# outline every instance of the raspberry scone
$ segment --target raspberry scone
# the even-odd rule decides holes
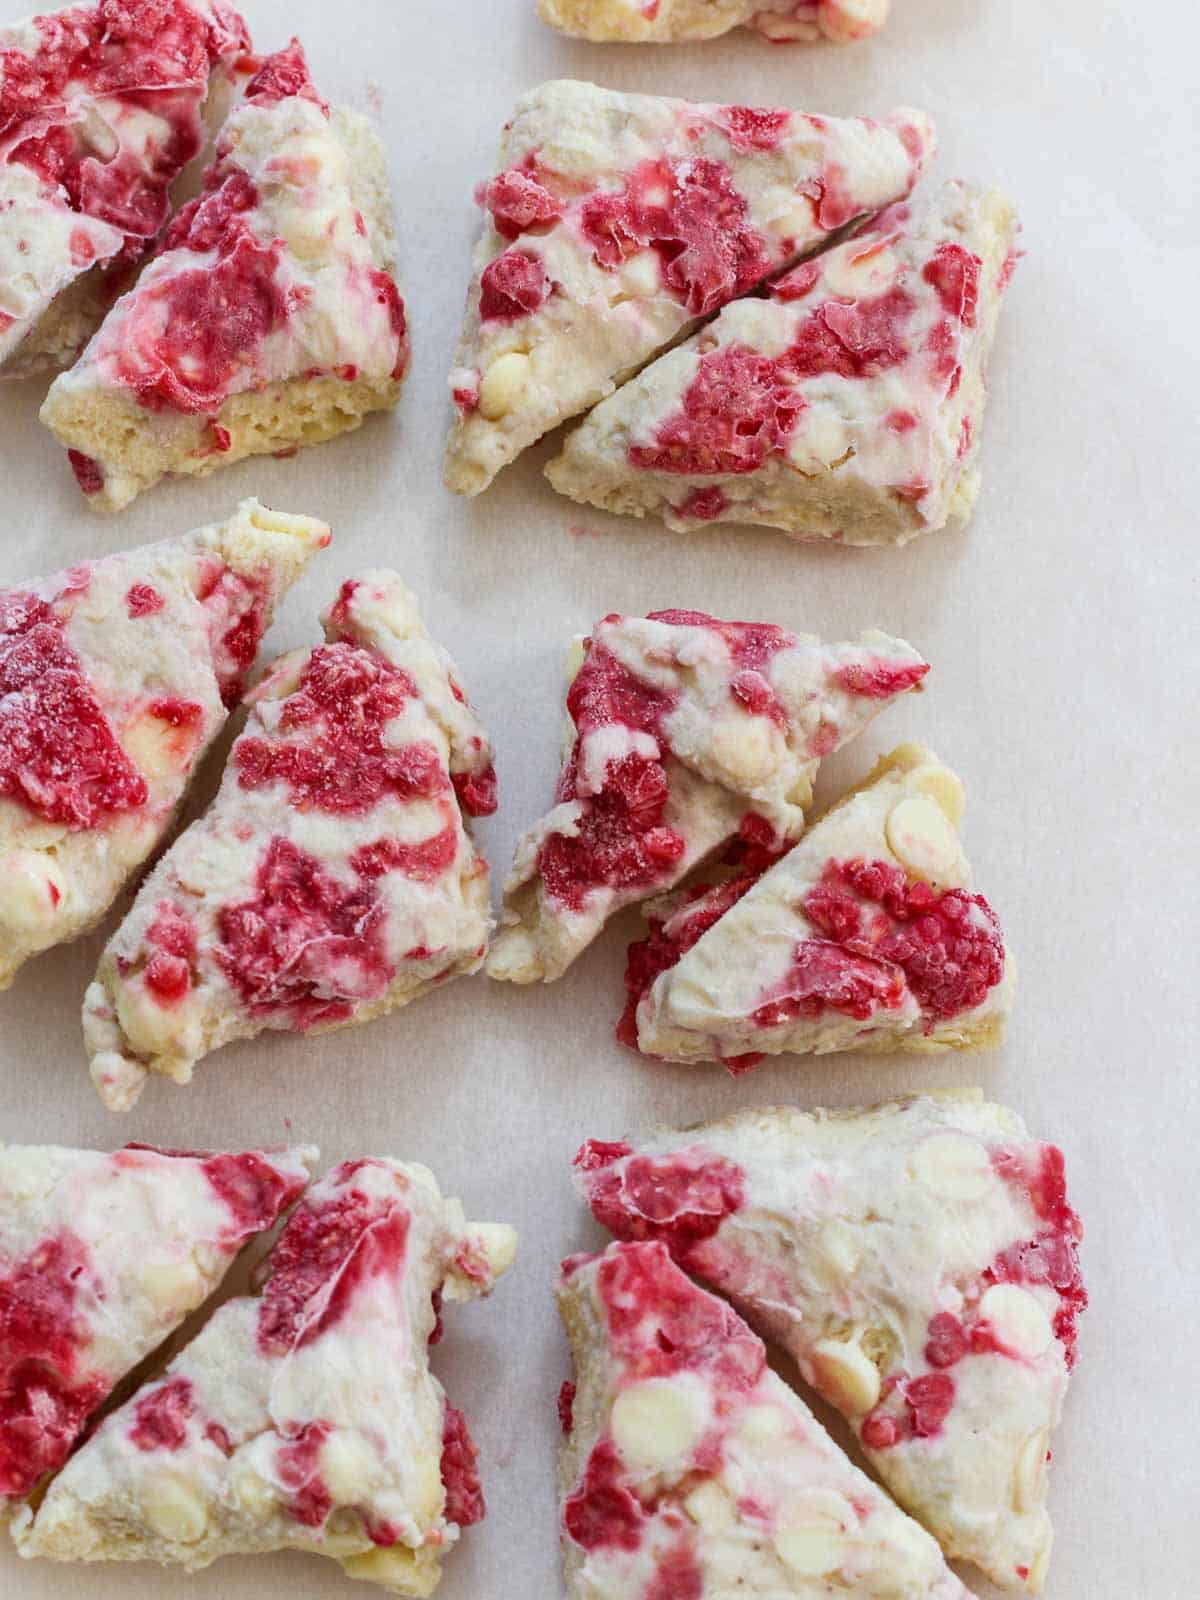
[[[19,1506],[47,1473],[60,1469],[88,1421],[124,1377],[171,1334],[220,1282],[232,1260],[249,1240],[272,1225],[303,1191],[315,1151],[178,1154],[134,1145],[109,1155],[56,1147],[0,1147],[0,1521]]]
[[[457,412],[448,447],[445,482],[455,491],[474,496],[537,438],[595,403],[688,328],[824,242],[853,220],[907,195],[933,149],[933,131],[923,112],[897,111],[883,123],[617,93],[578,81],[546,83],[522,98],[504,133],[498,174],[478,194],[487,217],[477,250],[464,330],[451,382]]]
[[[794,1392],[767,1367],[765,1346],[731,1308],[687,1279],[660,1242],[614,1244],[602,1255],[565,1261],[557,1297],[573,1349],[578,1383],[566,1387],[559,1403],[566,1437],[561,1458],[562,1532],[568,1593],[575,1600],[723,1600],[736,1594],[812,1600],[835,1594],[885,1600],[970,1600],[933,1540],[848,1460]]]
[[[205,118],[218,121],[227,104],[236,63],[251,44],[244,21],[224,0],[96,0],[0,27],[0,376],[13,377],[70,364],[100,322],[117,273],[138,263],[167,220],[171,183],[203,147]]]
[[[628,1002],[617,1036],[649,1054],[682,1062],[721,1060],[734,1073],[753,1067],[764,1054],[829,1052],[837,1050],[934,1052],[995,1047],[1002,1039],[1015,985],[1015,965],[994,912],[982,896],[969,891],[970,871],[957,831],[964,803],[961,781],[922,745],[903,745],[881,760],[872,774],[819,818],[791,851],[759,876],[751,870],[651,907],[651,938],[631,947],[626,982]]]
[[[849,545],[903,545],[918,534],[968,520],[978,491],[977,457],[986,392],[986,366],[1003,294],[1016,260],[1017,221],[1011,206],[998,192],[952,182],[927,201],[896,204],[851,239],[773,282],[767,297],[739,300],[684,345],[662,357],[590,414],[545,470],[555,488],[573,499],[619,513],[659,516],[675,530],[692,530],[716,521],[773,526],[800,540],[830,539]]]
[[[202,475],[251,455],[280,452],[330,439],[396,402],[409,352],[403,305],[392,274],[394,243],[382,148],[366,119],[351,111],[329,109],[312,85],[300,45],[296,43],[267,59],[224,126],[203,195],[180,211],[165,235],[162,250],[129,293],[118,300],[76,365],[50,388],[40,418],[72,453],[72,466],[90,505],[117,511],[168,473]]]
[[[327,643],[279,658],[251,696],[251,716],[230,757],[220,791],[207,813],[184,832],[145,881],[133,906],[105,950],[84,1004],[85,1043],[96,1088],[110,1109],[129,1109],[152,1071],[187,1083],[197,1060],[226,1043],[271,1029],[304,1032],[370,1021],[481,965],[491,927],[487,863],[474,847],[467,820],[495,810],[496,788],[490,740],[462,693],[451,658],[428,635],[411,594],[393,572],[373,571],[347,582],[323,619]]]
[[[428,1169],[384,1159],[345,1162],[314,1185],[290,1219],[266,1264],[265,1291],[226,1303],[164,1373],[106,1420],[53,1483],[38,1511],[16,1519],[13,1530],[22,1556],[85,1561],[151,1560],[196,1571],[225,1555],[299,1549],[333,1558],[349,1573],[402,1595],[429,1596],[439,1583],[442,1555],[485,1510],[467,1424],[429,1370],[427,1348],[441,1335],[440,1304],[488,1293],[515,1257],[516,1235],[505,1224],[467,1224],[459,1201],[443,1197]]]
[[[537,0],[541,18],[567,34],[597,42],[662,43],[712,39],[742,25],[755,28],[773,42],[812,42],[822,38],[840,43],[866,38],[880,30],[888,18],[889,0]]]
[[[1030,1137],[1019,1116],[969,1090],[858,1111],[772,1109],[741,1113],[710,1126],[653,1135],[636,1146],[589,1142],[577,1157],[578,1179],[598,1219],[624,1239],[660,1241],[679,1263],[725,1294],[767,1335],[787,1347],[808,1382],[845,1415],[881,1479],[953,1557],[972,1561],[1002,1587],[1040,1593],[1053,1536],[1046,1505],[1046,1464],[1075,1356],[1077,1316],[1088,1304],[1076,1252],[1083,1228],[1067,1201],[1062,1152]]]
[[[899,694],[919,686],[929,667],[906,642],[873,632],[856,642],[827,645],[773,625],[721,621],[702,613],[674,610],[639,618],[610,615],[597,624],[572,663],[564,759],[554,807],[519,843],[505,893],[504,922],[487,961],[491,977],[522,983],[557,979],[619,909],[675,887],[695,867],[732,845],[745,860],[769,859],[801,835],[819,761],[856,735]]]
[[[313,519],[276,513],[249,499],[229,520],[171,540],[74,566],[65,572],[0,592],[0,988],[6,988],[25,959],[92,929],[123,886],[159,844],[199,761],[238,700],[276,606],[316,551],[331,539],[328,526]]]

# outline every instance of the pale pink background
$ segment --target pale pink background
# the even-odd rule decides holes
[[[979,883],[1002,914],[1022,971],[1010,1043],[994,1057],[911,1063],[849,1056],[765,1065],[747,1079],[639,1062],[612,1042],[629,916],[557,985],[536,993],[465,981],[387,1021],[319,1043],[269,1038],[203,1064],[190,1091],[153,1083],[133,1116],[110,1117],[93,1097],[81,1057],[78,1012],[100,937],[40,960],[0,1002],[0,1138],[109,1146],[134,1138],[181,1146],[317,1140],[328,1160],[370,1151],[427,1161],[474,1214],[512,1219],[524,1235],[521,1262],[490,1304],[452,1314],[435,1365],[481,1441],[491,1513],[448,1564],[442,1600],[542,1600],[559,1592],[553,1484],[556,1392],[568,1365],[548,1291],[557,1258],[599,1238],[570,1191],[569,1161],[580,1139],[782,1099],[849,1105],[913,1088],[979,1080],[1067,1150],[1072,1197],[1086,1220],[1091,1309],[1055,1458],[1052,1499],[1059,1530],[1050,1600],[1186,1600],[1198,1592],[1198,1407],[1191,1368],[1197,1316],[1196,859],[1196,384],[1200,291],[1195,130],[1187,110],[1200,34],[1193,7],[1078,0],[894,0],[895,21],[873,44],[845,49],[772,49],[748,35],[678,50],[587,47],[562,40],[537,23],[530,0],[246,0],[261,48],[301,33],[324,94],[378,112],[388,142],[416,364],[398,413],[331,447],[153,491],[115,522],[87,515],[61,455],[34,415],[44,386],[29,382],[0,392],[4,584],[219,517],[243,494],[332,519],[337,541],[288,603],[273,636],[279,649],[305,643],[340,578],[370,563],[393,563],[422,598],[430,624],[451,648],[498,742],[503,808],[481,833],[500,877],[516,832],[548,802],[560,721],[559,662],[567,637],[607,611],[683,605],[840,636],[876,624],[908,637],[935,663],[928,686],[829,766],[825,791],[862,773],[876,752],[907,736],[921,736],[962,771],[969,788],[967,836]],[[937,118],[943,147],[936,174],[978,176],[1009,188],[1025,216],[1027,248],[1000,331],[983,452],[985,489],[973,527],[886,555],[793,546],[763,530],[682,537],[572,508],[539,475],[548,447],[533,451],[475,505],[440,487],[445,388],[475,226],[471,189],[490,170],[499,129],[521,89],[566,74],[623,88],[859,114],[917,103]],[[297,1556],[227,1561],[192,1582],[154,1568],[26,1567],[0,1545],[0,1592],[9,1600],[294,1599],[366,1594],[327,1563]]]

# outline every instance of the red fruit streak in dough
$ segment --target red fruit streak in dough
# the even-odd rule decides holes
[[[686,1265],[696,1245],[715,1235],[726,1217],[740,1210],[745,1200],[745,1175],[738,1165],[699,1146],[663,1155],[633,1155],[628,1146],[589,1141],[578,1152],[574,1165],[583,1176],[588,1203],[596,1219],[619,1238],[631,1241],[661,1240],[678,1262]]]
[[[10,799],[51,823],[90,829],[110,816],[141,807],[149,796],[147,785],[120,746],[88,680],[82,660],[62,633],[62,623],[48,604],[18,590],[0,594],[0,796]]]
[[[151,585],[145,582],[139,582],[132,585],[127,592],[126,599],[128,613],[131,620],[158,613],[165,607],[165,601],[160,593]]]
[[[570,1381],[566,1381],[561,1386],[557,1400],[557,1411],[561,1429],[564,1437],[569,1436],[573,1429],[573,1409],[576,1396],[576,1385]]]
[[[511,322],[519,320],[537,311],[550,295],[552,286],[540,257],[528,250],[509,249],[489,263],[482,273],[479,309],[481,320]]]
[[[440,1471],[446,1494],[445,1515],[447,1520],[462,1528],[481,1522],[486,1514],[486,1507],[477,1467],[478,1449],[471,1438],[463,1414],[447,1402],[444,1415],[443,1442]]]
[[[109,1394],[112,1380],[101,1374],[81,1370],[90,1341],[85,1308],[98,1294],[86,1245],[68,1230],[40,1242],[29,1256],[9,1266],[0,1280],[0,1497],[26,1495],[45,1472],[61,1466],[88,1417]]]
[[[162,1450],[175,1453],[187,1442],[189,1421],[194,1411],[193,1389],[189,1380],[181,1377],[169,1380],[143,1394],[134,1407],[133,1423],[127,1435],[135,1447],[144,1452]]]
[[[530,156],[522,166],[502,172],[481,190],[479,198],[490,212],[497,232],[510,243],[523,233],[545,231],[563,217],[565,207],[538,181],[536,159]]]

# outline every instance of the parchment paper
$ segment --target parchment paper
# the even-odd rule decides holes
[[[188,1146],[317,1140],[327,1163],[368,1151],[427,1161],[474,1215],[513,1220],[524,1237],[518,1266],[490,1303],[452,1312],[434,1364],[480,1441],[490,1512],[448,1562],[442,1600],[540,1600],[559,1594],[554,1493],[555,1396],[568,1364],[549,1291],[557,1259],[600,1240],[569,1187],[569,1162],[580,1140],[782,1100],[843,1105],[974,1080],[1066,1149],[1072,1198],[1084,1217],[1091,1310],[1082,1324],[1081,1360],[1054,1449],[1052,1600],[1189,1600],[1200,1588],[1195,1347],[1198,1304],[1196,1032],[1196,571],[1197,151],[1191,99],[1200,19],[1182,0],[1151,6],[1084,0],[894,0],[894,22],[870,45],[776,49],[747,34],[683,49],[592,47],[563,40],[536,21],[530,0],[246,0],[260,49],[302,35],[323,94],[378,113],[388,142],[416,363],[398,412],[331,446],[153,490],[115,521],[88,515],[60,451],[35,418],[44,383],[0,389],[0,582],[6,584],[220,517],[243,495],[332,519],[336,542],[289,599],[270,642],[282,650],[314,639],[317,613],[343,577],[374,563],[394,564],[416,590],[498,740],[502,810],[481,829],[499,887],[516,833],[546,807],[555,775],[564,643],[604,613],[680,605],[842,637],[875,624],[910,638],[934,663],[926,694],[910,697],[825,769],[823,793],[835,792],[902,737],[926,739],[968,782],[967,842],[979,885],[1002,914],[1022,976],[1008,1045],[993,1057],[781,1059],[736,1082],[716,1069],[661,1067],[620,1050],[612,1036],[632,915],[613,927],[562,982],[533,993],[470,979],[373,1026],[315,1042],[273,1036],[209,1059],[190,1090],[153,1082],[132,1116],[108,1115],[93,1095],[80,1049],[79,1004],[102,938],[44,956],[0,1000],[0,1138],[113,1147],[130,1139]],[[622,88],[856,114],[916,103],[935,115],[943,148],[933,176],[972,175],[1006,186],[1021,206],[1028,254],[1014,280],[993,361],[982,498],[972,527],[881,554],[796,546],[764,530],[682,536],[574,508],[541,479],[544,444],[471,505],[441,488],[445,390],[476,224],[471,189],[491,168],[500,127],[523,89],[568,74]],[[300,1555],[225,1561],[194,1581],[153,1567],[28,1567],[0,1546],[4,1600],[289,1599],[361,1594],[332,1564]]]

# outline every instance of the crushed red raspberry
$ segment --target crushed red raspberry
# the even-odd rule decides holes
[[[637,1012],[641,1002],[661,973],[675,966],[694,945],[756,881],[754,874],[748,872],[715,886],[696,886],[688,892],[694,904],[687,914],[676,912],[670,920],[670,933],[662,920],[650,919],[650,937],[629,945],[625,977],[626,1005],[616,1027],[617,1040],[633,1049],[638,1049]]]
[[[800,1018],[817,1019],[827,1008],[861,1021],[868,1021],[878,1009],[893,1009],[903,1004],[904,986],[901,974],[873,959],[859,956],[830,941],[806,938],[796,946],[788,973],[767,993],[752,1017],[756,1025],[767,1028]]]
[[[646,1516],[638,1500],[622,1482],[622,1464],[612,1439],[605,1437],[598,1442],[590,1454],[581,1482],[566,1498],[563,1508],[564,1526],[569,1537],[584,1550],[614,1548],[633,1551],[639,1548]]]
[[[67,453],[69,462],[81,491],[88,495],[98,493],[103,489],[105,481],[103,470],[95,459],[75,449],[69,449]]]
[[[397,285],[391,274],[381,269],[372,269],[368,277],[376,301],[386,309],[397,351],[391,374],[397,380],[403,377],[407,369],[410,353],[405,306]],[[348,381],[353,381],[357,374],[357,369],[348,367],[341,370],[341,375]]]
[[[118,742],[87,678],[83,663],[63,634],[59,621],[46,603],[19,592],[0,594],[0,796],[11,799],[49,822],[82,828],[94,827],[107,817],[142,806],[148,798],[147,785]]]
[[[450,825],[428,839],[412,844],[396,839],[385,839],[360,847],[350,857],[350,866],[362,878],[373,880],[393,871],[397,871],[417,882],[430,883],[436,881],[453,867],[458,855],[458,835],[454,826]]]
[[[860,1432],[863,1444],[869,1449],[878,1451],[894,1447],[904,1436],[903,1426],[896,1417],[882,1411],[878,1411],[870,1414],[863,1422]]]
[[[290,1218],[271,1256],[272,1273],[259,1306],[257,1340],[259,1349],[267,1356],[281,1357],[314,1341],[337,1324],[365,1281],[382,1276],[390,1277],[399,1288],[403,1278],[410,1213],[394,1198],[371,1197],[352,1187],[327,1204],[304,1203]]]
[[[437,749],[422,741],[394,747],[386,742],[387,726],[419,692],[409,675],[368,652],[343,641],[312,650],[295,690],[284,702],[278,723],[279,739],[245,735],[235,748],[234,761],[240,787],[251,791],[277,782],[286,785],[293,806],[340,815],[364,815],[385,799],[435,798],[450,788]]]
[[[1073,1368],[1077,1355],[1077,1318],[1088,1306],[1088,1297],[1078,1257],[1077,1236],[1066,1230],[1046,1229],[1031,1239],[1012,1246],[997,1257],[985,1275],[985,1281],[1026,1285],[1046,1285],[1054,1289],[1059,1302],[1052,1324],[1055,1335],[1063,1345],[1067,1368]]]
[[[293,37],[287,46],[267,57],[246,88],[245,99],[265,104],[274,103],[286,98],[301,97],[316,105],[328,116],[329,107],[317,93],[311,79],[304,51],[298,39]]]
[[[982,263],[979,257],[958,244],[949,241],[940,243],[922,270],[922,278],[934,287],[946,315],[970,328],[976,325],[979,275]]]
[[[240,236],[238,218],[253,210],[259,203],[258,191],[249,177],[243,172],[237,171],[229,174],[211,191],[196,198],[180,209],[163,236],[162,250],[186,249],[204,254],[218,250],[231,239]]]
[[[471,1439],[464,1415],[449,1403],[445,1406],[441,1463],[441,1478],[446,1491],[445,1517],[448,1521],[463,1528],[480,1522],[487,1512],[477,1467],[478,1448]]]
[[[660,1557],[657,1569],[645,1593],[645,1600],[703,1600],[705,1589],[704,1574],[690,1547],[690,1537],[685,1535],[678,1544],[674,1545]]]
[[[347,1020],[356,1001],[381,998],[396,972],[384,949],[385,910],[372,883],[357,881],[350,887],[323,870],[317,859],[281,836],[271,840],[256,875],[256,894],[246,901],[222,907],[217,916],[218,944],[213,952],[217,963],[251,1015],[258,1018],[285,1015],[288,1026],[304,1031],[318,1024]]]
[[[554,832],[543,842],[536,861],[548,896],[575,910],[581,910],[589,893],[598,888],[648,887],[668,876],[686,852],[685,838],[661,822],[669,799],[669,780],[660,764],[631,753],[608,765],[603,790],[588,800],[575,836]]]
[[[0,1280],[0,1496],[20,1497],[29,1493],[43,1474],[61,1466],[89,1416],[105,1399],[112,1385],[104,1376],[83,1370],[90,1337],[82,1306],[101,1297],[86,1245],[75,1234],[65,1231],[40,1243],[28,1257],[6,1265]]]
[[[628,459],[639,468],[687,474],[743,474],[758,471],[768,456],[785,448],[807,403],[791,384],[780,362],[739,345],[729,345],[702,356],[678,412],[657,426],[654,445],[630,445]]]
[[[189,1422],[194,1410],[193,1388],[189,1380],[181,1377],[169,1380],[141,1396],[134,1407],[133,1420],[128,1437],[136,1448],[146,1453],[158,1450],[177,1452],[187,1442]]]
[[[904,1399],[909,1412],[913,1436],[920,1438],[934,1437],[940,1432],[953,1406],[956,1391],[954,1381],[947,1373],[936,1372],[913,1379],[903,1385]]]
[[[272,1226],[286,1209],[298,1199],[305,1187],[304,1176],[282,1174],[274,1165],[252,1152],[236,1153],[218,1153],[207,1156],[202,1163],[205,1177],[228,1211],[231,1220],[222,1237],[227,1247],[249,1238]]]
[[[320,1421],[308,1424],[282,1441],[276,1453],[276,1467],[281,1485],[287,1493],[287,1512],[296,1520],[309,1527],[321,1528],[334,1507],[333,1495],[320,1470],[321,1450],[333,1430],[329,1423]]]
[[[619,1238],[635,1241],[658,1240],[665,1243],[674,1258],[685,1263],[696,1245],[716,1234],[725,1218],[739,1211],[745,1200],[745,1174],[735,1163],[697,1147],[660,1156],[629,1156],[619,1164],[599,1165],[589,1144],[585,1144],[576,1158],[576,1167],[584,1174],[587,1200],[597,1220]]]
[[[729,506],[727,495],[716,485],[694,490],[675,509],[678,515],[702,521],[716,520]]]
[[[500,174],[486,186],[482,197],[498,232],[509,241],[515,240],[521,233],[545,230],[563,217],[565,207],[537,180],[532,161],[524,169],[514,168]]]
[[[937,1313],[928,1324],[928,1336],[924,1351],[925,1358],[930,1366],[940,1369],[951,1367],[961,1361],[971,1348],[971,1341],[961,1322],[952,1313]]]
[[[903,363],[910,353],[904,337],[904,327],[917,308],[914,299],[903,290],[895,287],[882,295],[846,304],[832,299],[814,310],[798,330],[791,345],[778,362],[795,380],[833,374],[850,379],[874,377]]]
[[[562,1433],[565,1437],[570,1435],[573,1429],[573,1408],[577,1390],[575,1383],[566,1380],[561,1386],[557,1399],[557,1412]]]
[[[902,870],[885,861],[829,861],[818,884],[805,897],[802,908],[811,923],[864,968],[872,963],[880,974],[881,995],[887,973],[898,986],[889,1004],[899,1004],[903,997],[899,973],[929,1019],[926,1027],[980,1005],[1004,973],[1004,939],[997,919],[983,898],[955,888],[940,894],[921,881],[909,885]],[[880,905],[883,915],[867,913],[870,905]]]
[[[593,247],[596,264],[615,271],[630,256],[647,247],[655,250],[662,266],[664,285],[695,316],[706,315],[754,286],[777,264],[765,240],[749,222],[748,207],[725,164],[705,158],[676,164],[664,160],[643,162],[629,175],[623,192],[597,192],[582,205],[580,228]]]
[[[787,135],[791,124],[791,113],[786,110],[753,108],[742,105],[722,107],[717,118],[718,123],[727,134],[732,145],[739,153],[768,152],[777,149]]]
[[[529,250],[509,249],[489,263],[481,275],[480,316],[483,321],[517,321],[537,311],[550,295],[552,286],[541,258]]]
[[[895,663],[876,657],[866,662],[846,664],[835,671],[834,681],[839,688],[848,694],[877,699],[888,699],[908,691],[920,683],[929,671],[929,663]]]
[[[490,762],[482,771],[452,774],[453,785],[463,811],[469,816],[478,817],[491,815],[496,811],[498,803],[498,780],[493,766]],[[464,698],[456,685],[451,684],[452,689],[460,700]]]
[[[161,612],[165,605],[164,597],[150,584],[145,582],[139,582],[130,586],[125,598],[128,612],[131,619],[136,619]]]

